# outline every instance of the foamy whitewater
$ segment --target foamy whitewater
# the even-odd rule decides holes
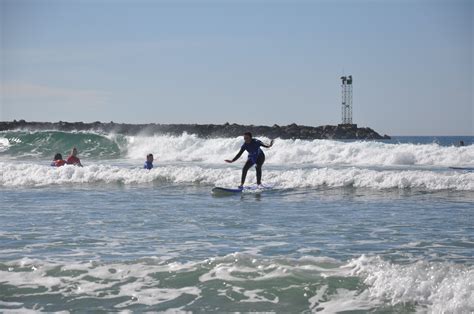
[[[88,132],[26,131],[0,132],[0,311],[159,311],[238,312],[260,311],[332,313],[346,311],[469,313],[474,311],[474,171],[458,169],[474,167],[473,137],[401,137],[388,141],[276,140],[272,149],[265,149],[263,180],[268,189],[227,196],[210,194],[213,186],[234,187],[238,185],[246,154],[233,165],[223,161],[234,157],[242,144],[242,138],[203,139],[191,134],[179,136],[153,135],[129,136]],[[49,165],[54,154],[60,152],[65,158],[72,146],[77,146],[84,168],[69,166],[55,168]],[[155,154],[155,168],[149,171],[142,168],[147,153]],[[251,169],[247,178],[247,185],[255,185],[255,170]],[[458,140],[463,140],[468,146],[457,147]]]

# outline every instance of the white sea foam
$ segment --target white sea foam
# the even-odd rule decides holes
[[[370,297],[368,291],[363,291],[361,292],[342,288],[338,288],[329,300],[321,301],[318,303],[316,309],[318,309],[324,313],[337,313],[347,311],[356,311],[354,310],[363,311],[368,311],[374,308],[380,304],[379,300],[374,299]],[[315,309],[313,303],[312,305],[312,309]],[[313,298],[312,303],[316,302]]]
[[[474,145],[462,147],[448,147],[435,144],[392,144],[368,141],[346,142],[327,140],[287,140],[277,139],[272,149],[265,149],[268,164],[281,165],[309,164],[322,166],[329,165],[378,166],[436,166],[441,167],[474,165]],[[222,163],[224,159],[233,157],[238,151],[243,142],[241,138],[233,138],[203,139],[194,135],[184,134],[180,136],[126,136],[127,144],[123,148],[126,152],[128,158],[135,159],[143,159],[149,152],[154,153],[158,160],[165,161],[189,161],[211,163]],[[268,138],[261,138],[264,142],[268,142]]]
[[[180,302],[177,309],[182,309],[203,297],[204,291],[226,297],[231,301],[276,304],[282,299],[299,292],[306,300],[309,310],[329,313],[350,310],[371,310],[379,307],[411,305],[422,311],[441,313],[468,313],[474,311],[474,267],[467,265],[422,261],[412,264],[394,264],[380,258],[362,256],[345,264],[308,257],[297,259],[266,258],[258,255],[235,253],[198,262],[170,263],[157,259],[120,263],[63,263],[30,259],[23,259],[6,263],[0,273],[1,283],[19,288],[19,297],[27,287],[31,289],[27,295],[60,295],[69,299],[96,298],[109,299],[117,310],[138,304],[151,306],[178,299],[186,294],[189,298]],[[187,279],[178,286],[165,284],[181,274]],[[17,308],[23,306],[21,302],[11,303],[0,303],[0,307]],[[365,285],[349,288],[354,277],[359,278]],[[271,281],[288,284],[275,290]],[[215,286],[221,287],[215,292]]]
[[[81,168],[72,166],[66,166],[58,168],[34,164],[22,164],[7,162],[0,162],[0,186],[40,186],[60,184],[81,184],[92,183],[125,184],[143,184],[153,182],[164,182],[178,184],[201,184],[225,186],[235,186],[240,180],[241,171],[239,166],[229,166],[225,168],[214,168],[192,165],[158,165],[150,171],[137,168],[128,168],[110,165],[92,165]],[[264,174],[264,182],[278,189],[333,187],[352,187],[378,189],[386,189],[395,188],[399,189],[412,188],[427,190],[444,190],[448,189],[470,191],[474,191],[474,172],[463,173],[454,171],[405,170],[401,171],[393,170],[373,170],[353,167],[333,169],[334,168],[309,168],[290,170],[266,170]],[[255,178],[255,171],[249,171],[248,181],[252,182]]]
[[[2,152],[8,150],[8,149],[10,145],[10,143],[8,139],[3,137],[0,137],[0,152]]]
[[[347,266],[352,269],[351,274],[362,277],[368,287],[369,297],[379,300],[389,301],[392,305],[410,303],[429,308],[429,312],[440,313],[469,313],[474,311],[474,268],[464,265],[452,264],[445,262],[432,262],[420,261],[416,263],[405,265],[393,264],[378,257],[370,257],[362,256],[350,262]]]
[[[99,297],[103,299],[113,299],[126,296],[128,300],[115,305],[116,308],[122,308],[134,304],[154,305],[173,300],[184,294],[199,296],[201,290],[194,286],[178,288],[160,288],[156,286],[159,282],[152,276],[159,272],[174,272],[184,269],[193,272],[195,263],[184,263],[178,267],[173,264],[158,264],[150,265],[145,263],[129,264],[105,264],[85,263],[64,265],[54,262],[45,262],[26,258],[21,260],[8,263],[9,267],[7,271],[0,270],[1,281],[17,287],[35,289],[42,288],[47,291],[35,292],[35,295],[46,295],[50,293],[61,293],[68,297],[82,298],[86,296],[93,297]],[[118,284],[119,291],[115,291]]]

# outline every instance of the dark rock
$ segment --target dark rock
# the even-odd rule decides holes
[[[60,121],[56,123],[46,122],[27,122],[24,120],[17,121],[15,120],[11,122],[0,122],[0,131],[20,129],[33,130],[83,131],[93,130],[100,132],[108,133],[112,132],[127,135],[133,135],[142,134],[146,135],[161,134],[180,135],[184,132],[206,138],[225,137],[237,137],[248,131],[257,136],[263,136],[271,138],[292,139],[304,139],[308,140],[317,139],[391,139],[388,135],[382,136],[370,128],[358,128],[357,125],[327,125],[316,127],[298,125],[295,123],[285,126],[274,125],[270,126],[241,125],[233,123],[229,124],[228,122],[223,125],[207,124],[137,124],[109,123],[103,123],[96,121],[92,123],[76,122],[66,122]]]

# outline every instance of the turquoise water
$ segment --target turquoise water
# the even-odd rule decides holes
[[[235,155],[242,139],[205,140],[189,135],[178,137],[123,137],[95,134],[3,133],[3,147],[0,157],[0,310],[83,311],[155,310],[200,311],[355,312],[474,312],[474,218],[474,173],[467,171],[453,171],[448,166],[473,166],[474,146],[461,147],[429,141],[424,143],[307,141],[276,140],[274,149],[266,150],[267,162],[264,167],[264,182],[274,189],[222,197],[210,194],[213,185],[236,186],[243,161],[234,165],[223,164],[222,159]],[[51,153],[59,151],[64,155],[73,141],[77,141],[84,169],[70,166],[56,169],[48,166]],[[148,150],[156,155],[155,170],[139,169]],[[254,185],[255,175],[251,169],[247,184]],[[43,145],[31,145],[32,140]]]

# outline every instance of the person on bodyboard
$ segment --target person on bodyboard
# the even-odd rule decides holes
[[[252,138],[252,135],[249,131],[244,134],[244,144],[242,145],[240,150],[235,157],[231,160],[225,160],[225,162],[230,163],[234,162],[240,158],[244,151],[248,151],[248,158],[242,170],[241,185],[237,188],[242,189],[243,188],[248,170],[255,164],[256,168],[257,184],[259,188],[261,187],[262,167],[265,160],[265,155],[260,148],[261,147],[269,148],[272,147],[274,141],[273,140],[267,145],[257,139]]]

